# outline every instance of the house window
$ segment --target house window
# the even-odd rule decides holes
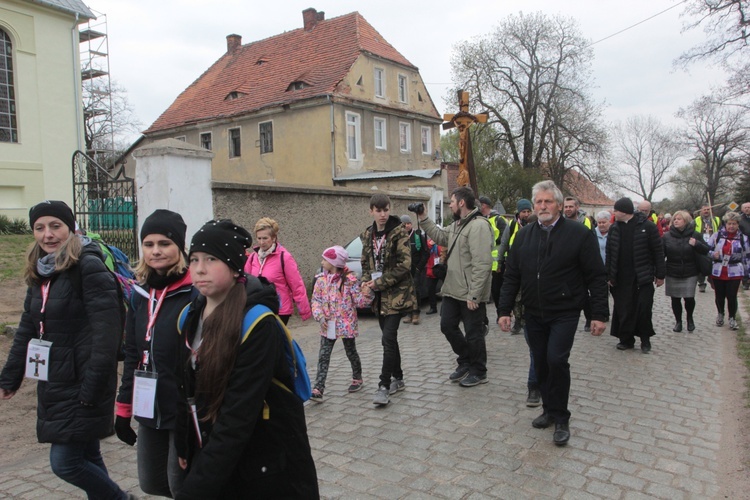
[[[383,150],[387,150],[386,129],[386,120],[383,118],[374,118],[374,144],[376,149]]]
[[[259,123],[260,150],[261,154],[273,152],[273,129],[272,122],[267,122]]]
[[[201,133],[200,136],[200,141],[201,147],[207,150],[211,150],[212,148],[212,134],[211,132],[207,132],[205,133]]]
[[[422,153],[428,155],[432,154],[431,137],[431,128],[423,126],[421,129],[421,143]]]
[[[374,68],[374,79],[375,97],[385,98],[385,76],[384,78],[385,70],[382,68]]]
[[[399,136],[400,148],[401,152],[407,153],[411,151],[411,125],[407,123],[399,122]]]
[[[347,158],[350,160],[361,160],[361,128],[360,115],[358,114],[347,112],[346,117],[347,153]]]
[[[229,142],[229,157],[232,158],[241,156],[241,132],[240,128],[234,128],[228,130]]]
[[[407,83],[407,79],[406,75],[398,74],[398,93],[399,101],[403,103],[407,103],[408,92]]]
[[[18,134],[16,118],[16,105],[15,100],[12,49],[12,43],[8,34],[0,28],[0,142],[5,142],[18,143]]]
[[[182,135],[184,136],[179,136],[175,137],[175,139],[183,142],[186,142],[186,136]]]

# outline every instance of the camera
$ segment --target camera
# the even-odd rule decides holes
[[[414,202],[416,203],[412,203],[407,206],[408,211],[414,212],[418,215],[420,215],[424,213],[424,203],[420,202]]]

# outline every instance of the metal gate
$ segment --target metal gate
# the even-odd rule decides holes
[[[80,227],[99,234],[105,242],[122,250],[134,262],[138,257],[137,220],[137,205],[134,179],[127,178],[122,167],[113,175],[84,152],[75,151],[72,161],[74,196],[74,210],[76,219]]]

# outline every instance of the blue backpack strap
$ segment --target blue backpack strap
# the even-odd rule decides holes
[[[257,304],[250,309],[244,316],[241,332],[241,343],[243,343],[249,336],[253,329],[259,321],[268,316],[274,316],[273,312],[266,306],[261,304]]]
[[[191,303],[187,303],[178,316],[177,322],[177,326],[178,334],[182,334],[185,322],[191,305]]]

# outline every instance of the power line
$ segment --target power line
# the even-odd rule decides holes
[[[689,0],[683,0],[678,3],[651,16],[636,23],[617,32],[607,36],[588,45],[589,47],[611,38],[642,24],[663,14],[675,8],[688,1]]]

